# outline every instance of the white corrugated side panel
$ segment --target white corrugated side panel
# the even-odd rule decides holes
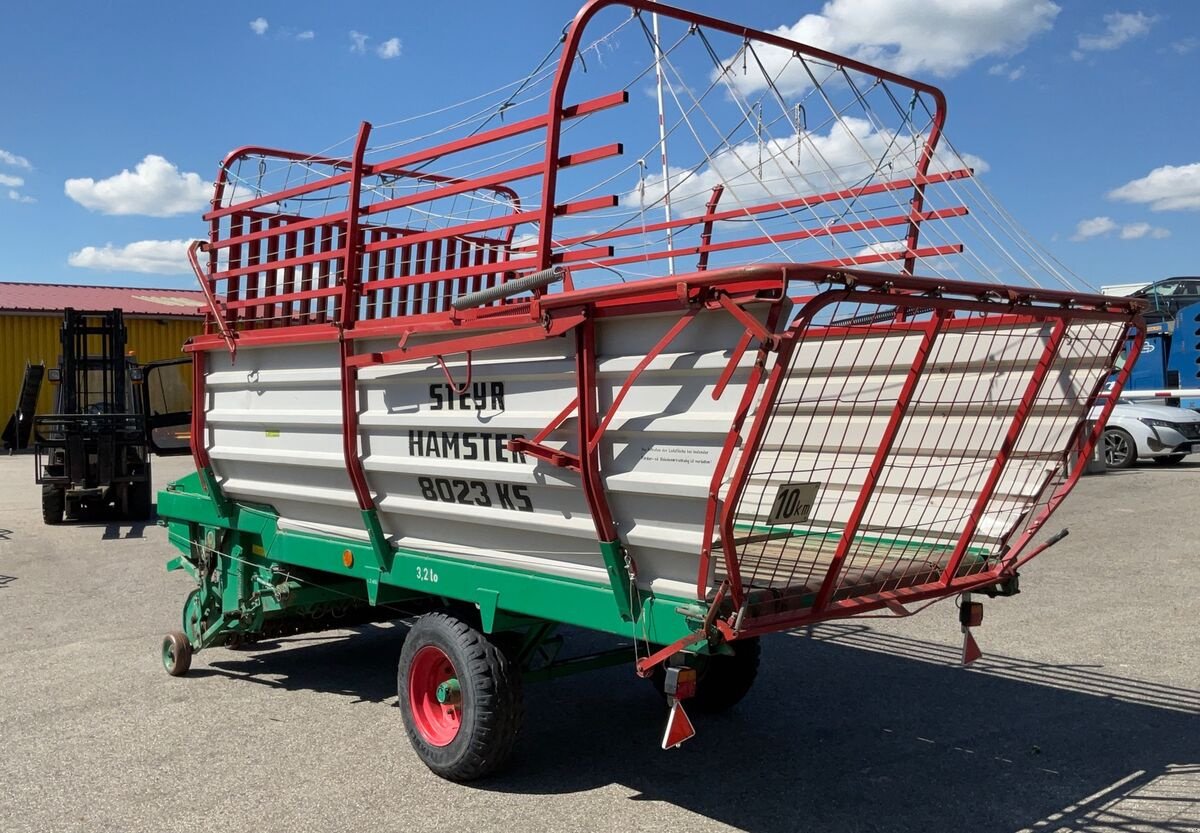
[[[592,522],[577,474],[510,453],[505,444],[513,436],[534,437],[576,397],[573,337],[474,353],[467,392],[455,395],[437,362],[425,361],[363,369],[359,381],[360,451],[386,534],[398,546],[607,582]],[[724,311],[704,311],[643,373],[625,398],[600,450],[614,518],[640,569],[641,581],[661,590],[689,596],[694,590],[709,482],[755,355],[746,354],[719,402],[712,398],[714,387],[744,329]],[[210,353],[208,436],[214,467],[231,497],[274,505],[284,525],[364,538],[356,502],[342,462],[340,400],[336,344],[239,350],[236,367],[221,353]],[[679,317],[676,312],[598,321],[600,411],[605,413],[630,372]],[[545,441],[550,446],[576,452],[576,421],[571,417]],[[455,385],[467,383],[467,363],[462,355],[446,358]],[[394,341],[358,345],[360,351],[394,348]]]

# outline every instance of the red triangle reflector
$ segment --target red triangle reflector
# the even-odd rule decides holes
[[[972,663],[981,657],[982,653],[976,641],[972,635],[969,629],[964,629],[964,641],[962,659],[962,663],[964,666]]]
[[[680,701],[674,701],[670,710],[666,730],[663,737],[662,746],[663,750],[676,747],[695,735],[695,730]]]

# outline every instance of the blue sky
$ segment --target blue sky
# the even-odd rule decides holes
[[[204,236],[202,193],[227,150],[253,143],[316,152],[351,134],[363,118],[380,124],[439,107],[523,76],[545,54],[577,7],[573,2],[513,0],[502,3],[110,3],[10,4],[2,14],[6,34],[0,69],[0,280],[184,287],[193,283],[171,242]],[[848,52],[873,47],[889,62],[944,88],[950,101],[947,133],[958,148],[987,160],[986,185],[1027,229],[1069,267],[1096,285],[1200,273],[1195,244],[1200,216],[1200,3],[1139,0],[1125,4],[1037,0],[834,0],[828,4],[764,1],[738,4],[693,0],[682,5],[764,29],[801,24],[797,29]],[[921,20],[951,20],[946,30]]]

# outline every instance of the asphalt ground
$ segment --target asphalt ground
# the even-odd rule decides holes
[[[396,708],[395,667],[406,628],[400,623],[286,639],[272,650],[200,652],[188,678],[170,678],[159,665],[160,636],[177,626],[189,579],[163,569],[173,552],[161,527],[110,522],[42,526],[31,456],[0,457],[0,831],[13,831],[542,831],[1124,831],[1200,831],[1200,529],[1200,459],[1172,469],[1151,466],[1084,479],[1047,528],[1070,528],[1072,535],[1024,569],[1020,596],[987,602],[979,638],[985,657],[969,669],[955,667],[961,643],[953,604],[941,604],[905,621],[861,620],[772,637],[764,644],[764,668],[752,693],[728,715],[698,721],[698,737],[666,753],[658,747],[665,716],[661,701],[625,667],[528,686],[526,728],[509,771],[473,787],[450,784],[428,773],[409,747]],[[188,471],[189,461],[174,459],[155,464],[160,483]]]

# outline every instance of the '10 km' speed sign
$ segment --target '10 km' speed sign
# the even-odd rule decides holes
[[[779,487],[769,515],[765,521],[767,525],[793,524],[807,520],[818,491],[820,484],[815,482],[784,484]]]

